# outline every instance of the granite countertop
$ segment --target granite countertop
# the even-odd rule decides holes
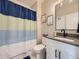
[[[79,48],[79,38],[66,37],[65,38],[64,37],[58,36],[59,37],[54,37],[44,36],[44,37],[54,40],[65,43],[70,44],[76,46],[78,46]],[[64,38],[63,41],[62,39],[57,39],[59,38]],[[66,40],[65,41],[65,39],[66,39]],[[67,39],[68,39],[68,40],[67,41]]]

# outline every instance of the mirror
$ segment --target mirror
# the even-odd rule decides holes
[[[78,15],[79,11],[78,7],[79,9],[79,3],[78,5],[79,1],[77,0],[62,0],[64,1],[60,3],[55,6],[55,12],[56,10],[55,14],[56,18],[55,16],[56,23],[56,27],[55,25],[57,31],[58,30],[65,29],[68,30],[76,30],[77,32],[78,27],[79,19],[78,21],[79,13]]]

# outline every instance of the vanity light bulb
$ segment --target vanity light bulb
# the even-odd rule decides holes
[[[61,8],[63,5],[63,3],[61,3]]]

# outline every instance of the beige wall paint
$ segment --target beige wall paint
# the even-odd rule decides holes
[[[41,14],[42,16],[41,11],[42,13],[41,6],[42,6],[41,3],[43,3],[39,0],[37,0],[37,42],[38,44],[42,42],[42,33],[41,28],[42,30],[41,25],[42,27],[41,20]]]
[[[53,14],[53,4],[57,1],[55,0],[45,0],[42,4],[42,14],[46,13],[48,15]]]
[[[53,25],[49,26],[48,27],[47,23],[42,23],[42,34],[47,33],[48,33],[49,36],[52,37],[54,36],[55,26],[55,5],[60,2],[56,1],[58,0],[45,0],[43,4],[42,2],[42,15],[46,14],[46,16],[53,15],[54,19],[53,20]]]
[[[30,7],[35,11],[37,11],[37,2],[36,2]]]

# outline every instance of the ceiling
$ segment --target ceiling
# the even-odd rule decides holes
[[[36,3],[36,0],[11,0],[11,1],[20,3],[21,4],[25,5],[30,7]]]

